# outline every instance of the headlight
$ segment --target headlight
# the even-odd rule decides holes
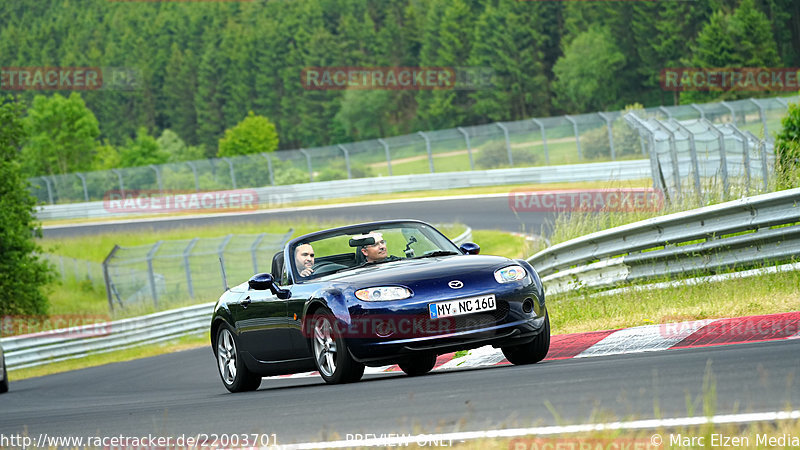
[[[526,277],[527,273],[524,268],[518,265],[514,265],[495,270],[494,277],[498,283],[507,283],[516,281],[520,281]]]
[[[358,299],[366,301],[382,301],[399,300],[408,298],[411,296],[411,292],[408,288],[393,286],[387,287],[375,287],[356,290],[355,295]]]

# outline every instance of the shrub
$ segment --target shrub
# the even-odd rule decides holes
[[[478,152],[475,162],[477,168],[486,169],[509,167],[508,160],[508,153],[504,142],[494,142],[488,144]],[[512,147],[512,158],[515,167],[531,166],[535,164],[537,159],[536,155],[529,149],[515,148]]]
[[[779,188],[787,189],[800,186],[800,104],[790,104],[787,114],[782,120],[782,129],[776,137],[775,145],[778,182]]]

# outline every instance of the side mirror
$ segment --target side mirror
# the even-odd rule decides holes
[[[480,246],[477,244],[470,242],[466,242],[459,247],[461,251],[467,254],[474,255],[478,255],[480,252]]]
[[[287,299],[290,297],[291,291],[279,288],[275,283],[271,274],[267,273],[262,273],[255,275],[248,280],[249,287],[254,290],[265,290],[269,289],[272,293],[280,299]]]

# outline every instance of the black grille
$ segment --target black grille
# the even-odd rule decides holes
[[[459,316],[436,319],[431,319],[426,314],[425,320],[430,323],[429,330],[436,330],[435,334],[445,334],[464,331],[474,330],[493,326],[505,319],[509,311],[509,306],[507,302],[503,301],[497,301],[497,310]]]

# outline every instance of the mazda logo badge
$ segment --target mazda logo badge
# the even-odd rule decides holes
[[[453,280],[448,283],[449,287],[450,287],[453,289],[458,289],[462,288],[464,284],[461,281],[457,280]]]

